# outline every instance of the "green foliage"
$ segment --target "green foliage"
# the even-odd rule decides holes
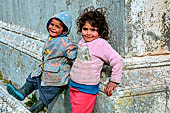
[[[3,83],[12,84],[13,84],[11,80],[5,79],[3,79]]]
[[[7,79],[9,78],[4,79],[4,78],[1,71],[0,72],[0,81],[1,79],[3,83],[12,84],[12,81],[10,80]]]
[[[0,80],[3,80],[3,76],[1,70],[0,73]]]
[[[38,101],[36,95],[34,94],[33,93],[31,98],[29,97],[28,96],[28,101],[24,103],[29,107],[30,107]]]

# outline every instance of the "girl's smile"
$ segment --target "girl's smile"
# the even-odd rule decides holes
[[[86,42],[90,42],[98,38],[99,36],[97,29],[97,27],[94,27],[90,25],[88,21],[87,20],[85,24],[82,28],[82,35],[84,39]]]

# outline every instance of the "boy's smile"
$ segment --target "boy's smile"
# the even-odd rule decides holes
[[[97,29],[97,27],[94,27],[90,25],[88,21],[87,20],[85,24],[82,28],[82,35],[84,39],[86,42],[90,42],[98,38],[99,36]]]
[[[62,34],[64,34],[63,30],[64,28],[63,29],[63,24],[60,20],[53,18],[50,24],[49,25],[48,32],[49,30],[49,35],[52,37],[57,37]]]

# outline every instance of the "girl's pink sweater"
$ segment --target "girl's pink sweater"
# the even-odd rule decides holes
[[[103,66],[104,62],[105,62],[109,63],[112,68],[112,73],[110,81],[117,82],[115,83],[120,83],[121,80],[122,70],[123,59],[122,58],[111,46],[106,40],[99,38],[90,42],[85,43],[83,39],[81,40],[80,41],[78,45],[78,51],[77,58],[72,66],[70,74],[71,80],[77,83],[88,85],[94,85],[98,84],[100,80],[101,70]]]

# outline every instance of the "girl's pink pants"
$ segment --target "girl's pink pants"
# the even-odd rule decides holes
[[[72,112],[70,113],[92,113],[95,103],[97,95],[98,94],[90,94],[82,92],[77,89],[70,87],[70,100],[72,108]]]

